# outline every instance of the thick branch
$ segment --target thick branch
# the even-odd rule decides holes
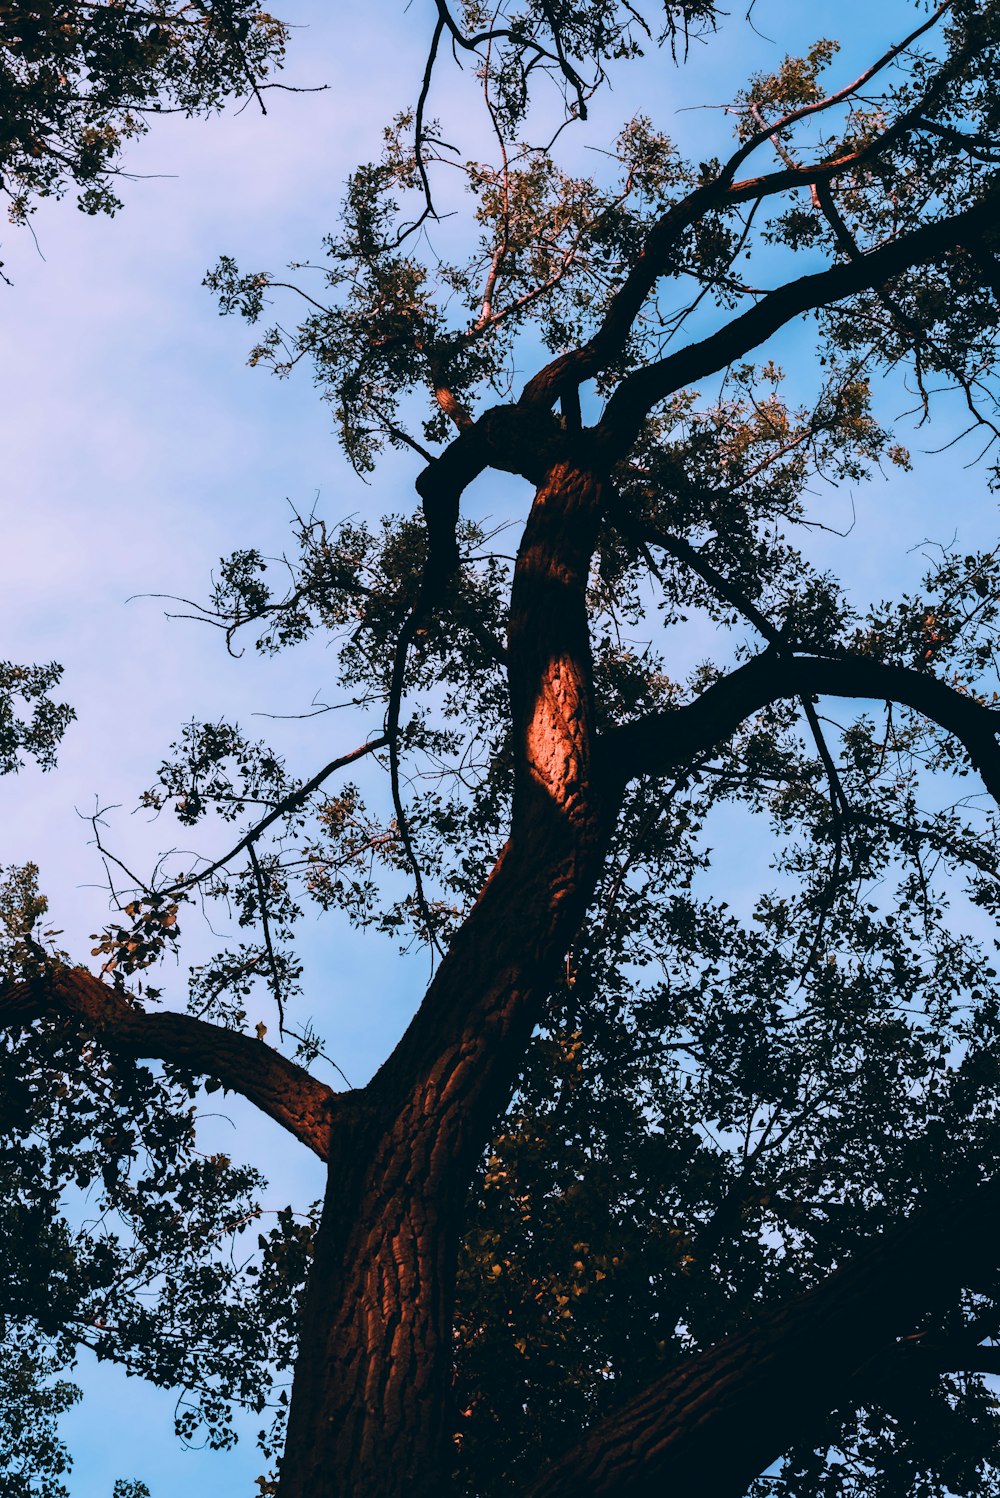
[[[982,231],[991,225],[996,206],[994,193],[966,211],[921,227],[851,262],[796,279],[768,294],[758,304],[707,338],[637,370],[623,379],[609,402],[597,431],[606,443],[609,460],[615,461],[629,449],[650,409],[678,390],[727,367],[734,359],[741,358],[799,314],[834,303],[860,291],[879,288],[900,272],[944,255],[962,245],[975,244]]]
[[[741,1498],[750,1482],[794,1442],[806,1441],[830,1408],[859,1393],[862,1372],[876,1359],[892,1354],[928,1309],[947,1306],[964,1286],[995,1267],[998,1247],[991,1226],[1000,1203],[1000,1183],[991,1181],[956,1201],[943,1201],[875,1241],[858,1258],[807,1293],[761,1317],[748,1329],[685,1361],[593,1430],[531,1490],[531,1498],[588,1498],[654,1491],[679,1494],[705,1491],[705,1472],[711,1472],[711,1498]],[[973,1364],[986,1349],[973,1349],[968,1355]]]
[[[1000,727],[1000,710],[986,707],[930,674],[861,657],[790,657],[767,651],[713,685],[688,705],[648,716],[605,735],[602,746],[607,773],[616,777],[676,773],[727,740],[750,715],[777,701],[792,696],[828,695],[861,699],[895,701],[914,709],[959,739],[990,794],[1000,803],[1000,752],[996,742]]]
[[[996,1376],[1000,1375],[1000,1346],[978,1346],[971,1349],[966,1349],[943,1347],[933,1353],[940,1372],[978,1373]]]
[[[442,452],[418,475],[415,486],[422,502],[427,534],[427,552],[417,609],[422,615],[437,605],[460,560],[456,535],[462,494],[488,466],[519,475],[537,484],[556,457],[559,434],[553,420],[544,412],[525,411],[516,406],[497,406],[486,411],[470,426],[463,429]]]
[[[261,1041],[180,1013],[148,1013],[82,968],[63,968],[46,978],[12,987],[0,996],[0,1023],[6,1027],[25,1026],[40,1018],[66,1016],[78,1020],[112,1050],[133,1057],[157,1058],[192,1073],[217,1078],[226,1089],[239,1093],[281,1125],[323,1159],[328,1159],[336,1092]]]
[[[978,1343],[968,1338],[926,1338],[918,1336],[900,1345],[898,1357],[891,1360],[884,1376],[888,1382],[897,1368],[911,1378],[914,1374],[930,1378],[940,1374],[953,1373],[1000,1375],[1000,1346]]]

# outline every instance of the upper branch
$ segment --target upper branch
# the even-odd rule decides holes
[[[161,1059],[192,1073],[217,1078],[225,1088],[241,1094],[325,1160],[329,1158],[337,1093],[264,1042],[181,1013],[148,1013],[82,968],[63,968],[45,977],[9,988],[0,997],[0,1025],[25,1026],[42,1017],[73,1016],[112,1050],[131,1056]]]
[[[708,688],[693,703],[642,718],[606,734],[601,743],[608,775],[617,778],[676,773],[728,739],[750,715],[779,700],[794,696],[828,695],[860,699],[896,701],[910,707],[959,739],[991,796],[1000,803],[1000,711],[981,704],[930,674],[857,656],[829,658],[782,655],[769,650]]]
[[[925,115],[934,108],[947,85],[975,53],[976,39],[971,33],[935,74],[918,100],[872,140],[807,166],[789,165],[776,171],[738,181],[735,174],[757,148],[801,119],[845,102],[939,20],[951,7],[954,0],[944,0],[924,23],[846,87],[763,126],[740,145],[716,175],[704,181],[668,209],[651,227],[641,250],[609,304],[599,328],[587,343],[555,357],[527,383],[519,402],[524,405],[551,404],[568,388],[594,377],[625,349],[631,328],[658,280],[670,271],[672,258],[685,232],[707,213],[742,203],[754,202],[854,171],[878,157],[910,133],[929,128]]]
[[[776,120],[766,124],[760,120],[758,130],[749,137],[727,163],[727,174],[731,180],[740,166],[763,144],[802,119],[820,113],[845,102],[893,62],[917,40],[936,25],[943,15],[953,7],[954,0],[943,0],[928,18],[899,43],[893,45],[874,63],[865,70],[851,83],[822,98],[792,109]],[[952,76],[955,66],[969,55],[969,48],[961,48],[948,67],[942,69],[936,74],[931,86],[935,96],[945,79]],[[909,119],[914,111],[907,111],[905,119]]]
[[[605,443],[608,457],[613,462],[627,452],[651,408],[679,389],[720,370],[759,345],[794,317],[862,291],[881,287],[896,274],[962,246],[975,245],[984,230],[992,226],[996,209],[996,192],[992,192],[966,211],[925,225],[847,263],[791,281],[765,296],[759,303],[705,339],[639,369],[624,378],[609,401],[597,431]]]
[[[575,96],[575,111],[581,120],[587,119],[587,101],[597,85],[586,83],[568,57],[563,42],[561,20],[543,0],[541,9],[552,34],[554,51],[544,46],[536,38],[523,31],[504,26],[492,26],[470,36],[466,35],[454,18],[445,0],[436,0],[440,24],[447,29],[455,47],[473,53],[496,41],[513,42],[536,62],[552,64],[563,77]],[[604,75],[598,70],[598,81]]]

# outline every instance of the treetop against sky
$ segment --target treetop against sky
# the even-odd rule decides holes
[[[7,594],[10,661],[64,664],[0,677],[24,725],[4,720],[5,758],[61,755],[49,778],[7,779],[4,1317],[9,1416],[29,1423],[4,1460],[26,1494],[59,1491],[54,1424],[80,1347],[175,1393],[181,1436],[225,1448],[240,1405],[264,1448],[242,1472],[276,1468],[292,1401],[279,1493],[616,1492],[654,1481],[675,1492],[994,1492],[996,1268],[989,1241],[996,1121],[996,555],[988,488],[995,456],[996,7],[956,3],[847,19],[755,6],[748,22],[695,6],[653,16],[602,6],[407,13],[397,56],[387,61],[368,20],[313,17],[309,85],[343,68],[326,95],[264,92],[296,29],[211,8],[5,8],[5,87],[34,102],[2,157],[15,220],[28,216],[48,261],[27,260],[24,230],[4,248],[22,359],[6,403],[23,565]],[[99,211],[122,140],[159,107],[180,110],[120,159],[126,171],[184,165],[180,181],[124,185],[122,220],[79,219],[52,198],[76,184]],[[128,1447],[98,1460],[79,1427],[75,1496],[152,1475]],[[232,323],[208,321],[208,291],[254,324],[252,362],[295,377],[277,385],[238,371]],[[270,112],[191,125],[246,82]],[[200,625],[154,626],[153,604],[119,602],[148,588]],[[60,886],[71,866],[104,883],[99,900]],[[237,1149],[202,1115],[221,1109],[240,1121]],[[276,1124],[288,1137],[274,1187],[270,1138]],[[353,84],[378,55],[380,89]]]

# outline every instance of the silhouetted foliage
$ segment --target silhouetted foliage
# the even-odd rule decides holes
[[[177,111],[192,116],[218,110],[230,97],[259,96],[271,72],[282,63],[287,27],[246,0],[197,0],[197,4],[140,0],[4,0],[0,8],[0,184],[13,223],[24,223],[39,197],[59,196],[76,187],[79,207],[89,213],[112,213],[121,205],[112,180],[122,174],[121,151],[126,141],[147,131],[149,114]]]
[[[230,841],[191,861],[173,852],[127,890],[94,948],[100,979],[55,950],[31,868],[8,873],[6,996],[3,1315],[26,1428],[55,1484],[63,1461],[52,1421],[72,1395],[58,1376],[80,1343],[184,1396],[177,1428],[226,1445],[232,1402],[268,1412],[260,1444],[281,1469],[260,1484],[284,1497],[636,1492],[988,1498],[998,1492],[996,1174],[1000,999],[996,959],[1000,549],[938,546],[917,589],[867,601],[836,573],[831,498],[842,484],[881,483],[902,544],[913,546],[909,434],[956,391],[985,460],[963,483],[995,484],[999,6],[949,1],[901,18],[901,40],[854,81],[834,78],[838,46],[824,39],[725,101],[736,139],[726,159],[688,159],[651,119],[634,117],[587,176],[560,155],[594,88],[658,29],[627,6],[595,4],[438,12],[418,104],[389,123],[382,157],[355,172],[318,276],[243,270],[226,255],[207,278],[223,309],[266,324],[279,297],[307,309],[264,330],[250,358],[283,374],[308,363],[357,472],[376,476],[389,448],[414,461],[416,502],[342,522],[301,515],[288,556],[270,562],[242,536],[195,613],[234,649],[276,655],[314,637],[330,642],[330,677],[359,722],[331,761],[300,782],[271,748],[224,719],[186,725],[141,802],[186,829],[231,824]],[[309,1072],[336,1044],[336,1010],[321,1015],[295,944],[300,918],[316,911],[404,949],[424,942],[438,965],[408,1031],[370,1084],[335,1091]],[[194,1149],[198,1082],[243,1094],[330,1164],[326,1203],[262,1228],[259,1174]],[[493,141],[489,160],[462,154],[427,114],[446,41],[471,59]],[[147,981],[202,901],[234,915],[240,936],[192,971],[187,1013],[161,1008]],[[669,10],[660,28],[676,52],[718,18],[700,4]],[[508,510],[487,524],[468,492],[486,471],[510,476]],[[12,729],[11,749],[48,754],[62,717]],[[805,317],[791,376],[763,345]],[[553,118],[538,120],[533,75],[556,81]],[[11,678],[26,699],[54,685],[52,673]],[[426,239],[445,202],[472,215]],[[27,1265],[52,1265],[43,1290]]]

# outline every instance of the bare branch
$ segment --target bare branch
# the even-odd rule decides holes
[[[329,763],[308,781],[284,798],[225,854],[200,871],[193,872],[166,889],[157,892],[163,897],[181,893],[208,879],[257,841],[279,818],[296,809],[336,771],[387,745],[389,738],[384,734]]]

